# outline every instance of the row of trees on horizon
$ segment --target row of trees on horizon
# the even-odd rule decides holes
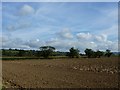
[[[95,51],[91,49],[86,48],[85,51],[84,49],[85,54],[80,53],[80,50],[73,47],[72,46],[69,50],[69,52],[65,52],[55,51],[55,47],[49,46],[41,46],[39,49],[41,50],[25,50],[13,49],[9,48],[11,49],[2,49],[2,55],[5,56],[13,56],[28,57],[34,57],[32,56],[37,57],[50,58],[52,56],[66,56],[72,58],[79,58],[80,56],[84,56],[90,58],[100,58],[102,56],[110,57],[113,53],[112,54],[111,50],[107,49],[106,51],[101,51],[99,50]]]

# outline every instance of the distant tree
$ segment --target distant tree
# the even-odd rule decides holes
[[[2,56],[5,56],[6,54],[6,53],[5,49],[2,49]]]
[[[79,55],[79,52],[81,52],[77,49],[73,49],[75,48],[73,47],[68,50],[71,51],[67,53],[67,57],[68,56],[72,58],[77,57],[78,59]]]
[[[97,50],[95,53],[95,57],[101,58],[99,57],[103,56],[104,52]]]
[[[120,58],[120,53],[118,55]]]
[[[54,56],[69,56],[67,54],[69,53],[67,52],[56,51],[55,53],[54,51]]]
[[[18,51],[18,49],[15,49],[15,51]]]
[[[105,56],[110,57],[112,54],[111,50],[107,49],[105,53]]]
[[[23,50],[19,50],[18,56],[25,56],[25,51]]]
[[[30,50],[27,52],[28,56],[34,56],[35,55],[34,51],[35,53],[35,50]]]
[[[36,51],[35,54],[35,56],[39,57],[42,56],[41,51]]]
[[[12,50],[10,47],[9,50]]]
[[[55,48],[51,46],[43,46],[41,47],[40,48],[41,52],[41,56],[43,56],[45,58],[49,58],[50,55],[51,57],[53,53],[55,49]]]
[[[91,49],[86,48],[86,50],[84,51],[86,55],[87,57],[88,55],[88,59],[89,58],[93,57],[94,53],[95,52]]]

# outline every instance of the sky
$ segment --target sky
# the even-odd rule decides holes
[[[0,38],[2,38],[2,48],[8,48],[27,49],[38,50],[40,46],[49,45],[49,46],[53,46],[57,49],[55,50],[63,51],[67,51],[72,47],[78,48],[83,53],[86,48],[90,48],[94,50],[104,50],[109,49],[113,51],[118,51],[118,3],[116,2],[2,2],[2,14],[2,35]]]
[[[119,0],[29,0],[29,2],[119,2]],[[3,2],[28,2],[28,0],[0,0]]]

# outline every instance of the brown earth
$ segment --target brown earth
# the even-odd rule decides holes
[[[120,72],[118,69],[118,59],[117,57],[114,57],[110,58],[95,58],[87,59],[89,58],[70,59],[59,59],[49,60],[45,59],[27,60],[12,60],[7,61],[3,60],[2,62],[3,76],[3,83],[4,87],[9,88],[117,88],[118,86],[118,72]]]

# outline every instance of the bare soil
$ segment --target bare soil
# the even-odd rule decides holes
[[[120,72],[118,69],[118,61],[119,61],[117,57],[112,57],[108,58],[93,58],[87,59],[89,58],[70,59],[57,59],[51,60],[43,59],[25,60],[11,60],[7,61],[3,60],[2,62],[3,76],[3,83],[4,87],[9,88],[118,88],[118,72]]]

